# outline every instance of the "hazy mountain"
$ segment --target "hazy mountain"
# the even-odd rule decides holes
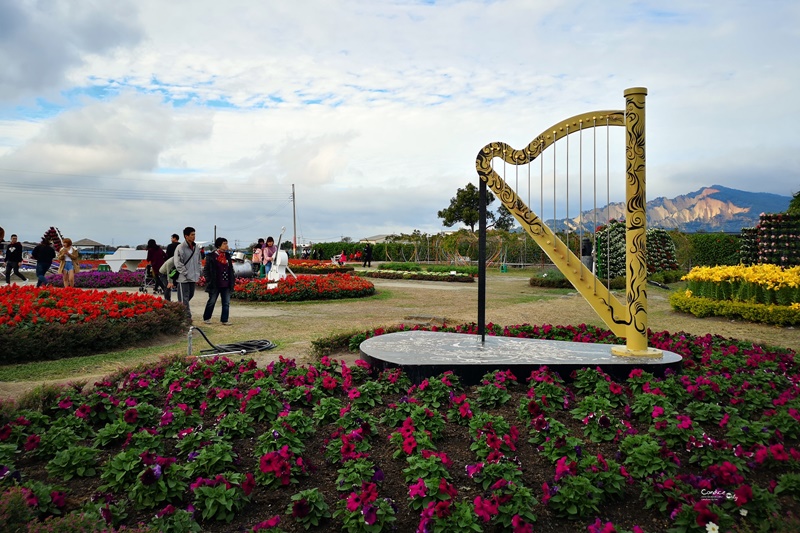
[[[685,232],[738,232],[744,227],[755,227],[759,222],[759,215],[763,213],[779,213],[787,210],[792,197],[768,193],[757,193],[728,188],[723,186],[713,185],[671,199],[660,197],[647,202],[648,227],[670,229],[678,229]],[[625,216],[625,206],[621,202],[597,209],[597,220],[599,225],[610,218],[619,219]],[[589,210],[582,213],[584,231],[591,231],[595,219],[594,210]],[[556,225],[557,230],[562,230],[568,222],[571,229],[578,229],[581,218],[576,216],[570,219],[560,219]]]

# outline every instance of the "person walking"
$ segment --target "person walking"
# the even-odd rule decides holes
[[[175,250],[180,245],[180,239],[178,234],[172,234],[170,244],[167,246],[165,256],[167,260],[174,257]],[[170,277],[167,273],[166,285],[164,292],[164,299],[171,302],[171,294],[174,287],[175,279]],[[176,290],[178,301],[180,301],[181,294]]]
[[[372,253],[372,245],[369,243],[367,243],[364,249],[364,253],[363,255],[364,259],[363,263],[363,267],[371,267]]]
[[[159,272],[167,257],[164,250],[156,243],[155,239],[149,239],[147,245],[147,255],[146,260],[148,264],[155,283],[154,290],[156,293],[160,290],[165,293],[167,289],[166,288],[167,276],[162,274]]]
[[[19,267],[23,260],[23,249],[22,244],[18,242],[16,233],[10,236],[10,243],[7,245],[5,253],[5,277],[7,286],[11,284],[11,277],[12,269],[14,274],[23,280],[23,284],[29,282],[24,275],[20,273]]]
[[[186,227],[183,231],[185,241],[176,247],[174,258],[174,265],[178,272],[177,284],[178,283],[179,300],[183,303],[190,321],[192,316],[190,306],[190,302],[194,294],[196,284],[201,274],[201,263],[199,251],[195,241],[196,237],[196,230],[192,227]]]
[[[206,255],[205,265],[203,270],[206,281],[206,290],[208,297],[203,316],[204,323],[210,324],[217,298],[221,296],[222,307],[221,314],[221,324],[230,325],[229,319],[230,299],[232,290],[235,283],[235,276],[232,258],[229,248],[227,239],[219,236],[215,241],[215,251]]]
[[[59,263],[58,273],[62,274],[64,287],[74,287],[74,276],[80,269],[78,262],[79,254],[78,250],[74,247],[71,238],[64,238],[61,249],[58,252],[57,256]]]
[[[43,286],[47,284],[46,279],[46,275],[52,264],[52,263],[56,256],[56,252],[48,238],[44,237],[40,244],[33,249],[31,256],[36,262],[37,287]]]

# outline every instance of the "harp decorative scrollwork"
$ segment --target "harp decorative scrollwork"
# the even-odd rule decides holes
[[[531,141],[525,148],[517,150],[502,142],[494,142],[481,149],[476,160],[476,167],[480,178],[496,196],[591,306],[614,334],[626,338],[626,345],[612,348],[616,355],[643,357],[660,357],[662,352],[647,347],[647,292],[645,187],[646,183],[645,144],[645,88],[630,88],[625,91],[626,106],[624,110],[598,111],[577,115],[553,125]],[[546,148],[569,135],[601,126],[617,126],[626,128],[625,160],[626,164],[626,302],[622,304],[553,231],[523,201],[514,189],[494,171],[492,162],[496,157],[512,165],[526,165],[540,157]]]

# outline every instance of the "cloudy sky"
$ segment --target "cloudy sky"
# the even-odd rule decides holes
[[[26,240],[38,240],[47,227],[56,226],[67,236],[118,245],[144,243],[150,237],[162,243],[188,224],[197,228],[199,240],[211,240],[215,232],[240,245],[296,227],[298,241],[328,241],[418,230],[431,234],[445,229],[437,215],[459,188],[476,181],[475,155],[487,143],[500,140],[520,149],[555,122],[586,111],[624,108],[623,92],[627,87],[647,86],[648,198],[672,197],[714,184],[750,191],[790,195],[800,189],[800,146],[795,119],[800,113],[800,3],[793,0],[659,1],[500,0],[496,1],[376,0],[191,0],[0,0],[0,226]],[[619,200],[625,185],[619,176],[611,188],[611,200]],[[545,202],[534,185],[531,207]],[[296,225],[293,221],[292,185],[295,191]]]

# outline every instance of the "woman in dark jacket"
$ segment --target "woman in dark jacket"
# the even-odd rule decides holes
[[[203,316],[204,323],[210,324],[217,298],[221,295],[222,303],[221,324],[230,325],[229,318],[230,298],[235,282],[235,278],[232,257],[228,247],[228,240],[219,236],[215,242],[215,251],[206,255],[205,259],[204,272],[206,283],[206,291],[209,295]]]
[[[147,246],[147,255],[146,260],[150,267],[153,278],[155,283],[154,292],[161,292],[165,291],[167,282],[166,275],[160,274],[160,270],[167,258],[163,249],[156,243],[155,239],[149,239]]]

